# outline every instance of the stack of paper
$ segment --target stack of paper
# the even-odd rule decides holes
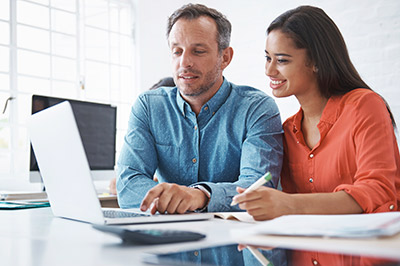
[[[272,220],[261,222],[252,228],[255,233],[277,235],[308,236],[344,237],[347,238],[361,238],[387,236],[391,236],[400,232],[400,212],[387,212],[383,213],[346,215],[288,215],[279,217]]]
[[[9,210],[22,209],[33,208],[46,207],[50,207],[50,206],[49,202],[36,202],[28,201],[30,202],[18,201],[0,201],[0,210]]]
[[[47,195],[45,191],[0,191],[0,200],[4,200],[8,201],[9,200],[30,200],[47,199]]]
[[[256,223],[256,222],[253,217],[246,212],[242,211],[244,212],[215,212],[213,213],[215,218],[219,218],[228,220],[232,220],[237,221],[251,223]]]

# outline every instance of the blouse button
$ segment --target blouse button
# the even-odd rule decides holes
[[[199,253],[198,251],[195,251],[194,254],[196,257],[200,254]]]
[[[196,157],[195,159],[194,157],[192,160],[193,163],[196,163],[197,161]]]
[[[312,183],[313,183],[313,178],[309,178],[309,182]]]
[[[312,263],[314,264],[312,265],[319,265],[318,261],[314,259],[313,259]]]
[[[197,130],[197,125],[195,125],[194,128],[194,130]]]
[[[309,157],[312,158],[314,157],[314,154],[310,154]]]
[[[389,209],[392,210],[394,209],[394,205],[393,204],[389,206]]]
[[[208,106],[204,107],[204,110],[207,111],[208,110]]]

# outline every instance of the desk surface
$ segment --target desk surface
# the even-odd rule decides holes
[[[53,217],[50,208],[41,208],[39,209],[32,209],[8,211],[0,211],[0,265],[59,265],[142,265],[141,260],[143,253],[147,251],[157,251],[164,252],[184,249],[193,249],[215,245],[223,245],[232,241],[229,234],[230,228],[242,228],[249,225],[238,222],[229,222],[220,220],[140,225],[132,225],[126,227],[141,228],[151,228],[186,229],[207,234],[207,239],[183,244],[178,244],[151,246],[129,246],[121,245],[121,239],[96,230],[89,224]]]
[[[132,225],[126,227],[135,228],[158,228],[190,230],[207,234],[207,239],[200,241],[181,244],[150,246],[132,246],[122,245],[119,238],[94,230],[89,224],[53,217],[50,208],[33,209],[9,211],[0,211],[0,265],[39,265],[43,266],[56,265],[144,265],[141,261],[145,252],[174,252],[184,250],[191,250],[234,243],[239,237],[233,233],[238,229],[242,229],[252,224],[215,219],[210,221],[171,223],[144,225]],[[241,237],[249,242],[266,245],[279,246],[286,248],[317,249],[320,245],[322,251],[328,239],[315,239],[308,241],[297,238],[297,242],[286,237],[273,237],[263,238],[254,236],[246,238]],[[400,236],[397,236],[385,244],[390,252],[384,254],[381,247],[381,256],[400,259]],[[373,248],[378,248],[383,242],[377,240],[367,240],[364,244],[367,256]],[[343,242],[333,242],[338,248],[338,252],[353,253],[350,243],[347,250]]]

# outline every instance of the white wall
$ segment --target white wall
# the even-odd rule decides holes
[[[389,103],[400,128],[400,0],[321,0],[305,1],[287,0],[283,1],[253,0],[205,0],[197,2],[217,9],[227,16],[233,25],[231,45],[235,50],[234,58],[224,74],[227,79],[237,84],[244,84],[253,86],[262,90],[271,95],[268,85],[268,79],[264,73],[264,52],[265,32],[267,27],[272,20],[286,10],[305,4],[313,5],[323,8],[328,15],[335,21],[345,38],[351,58],[364,80],[376,91],[385,97]],[[137,61],[137,89],[145,90],[161,78],[171,75],[170,58],[165,34],[167,18],[173,11],[189,1],[179,0],[145,0],[136,0],[135,9],[137,16],[136,27]],[[283,120],[297,111],[299,107],[295,98],[291,97],[284,99],[276,99],[282,115]]]

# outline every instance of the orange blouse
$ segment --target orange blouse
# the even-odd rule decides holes
[[[318,125],[321,137],[319,143],[311,150],[306,146],[301,127],[303,113],[301,109],[298,113],[287,119],[284,124],[284,158],[282,174],[282,187],[284,192],[295,193],[334,192],[343,190],[353,197],[366,213],[393,211],[399,210],[400,202],[400,157],[395,135],[388,112],[382,98],[371,90],[363,89],[357,89],[340,96],[331,97],[328,101]]]
[[[390,117],[384,102],[380,96],[371,90],[363,89],[356,89],[341,96],[334,96],[329,99],[321,117],[318,127],[320,134],[320,142],[311,150],[305,143],[301,125],[303,114],[302,109],[295,115],[287,119],[283,125],[284,133],[284,159],[281,180],[283,191],[290,193],[305,193],[334,192],[343,190],[353,197],[365,213],[396,211],[400,210],[400,156]],[[295,263],[304,263],[312,265],[312,260],[319,254],[321,261],[324,256],[320,253],[312,252],[294,253]],[[325,258],[333,262],[332,258]]]

